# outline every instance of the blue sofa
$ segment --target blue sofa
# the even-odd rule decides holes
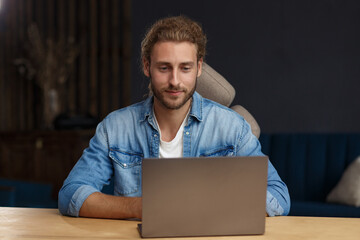
[[[347,166],[360,155],[360,134],[313,134],[309,133],[299,134],[266,134],[262,133],[259,139],[262,145],[263,152],[268,155],[271,161],[277,170],[280,176],[288,186],[292,203],[291,210],[289,215],[298,216],[351,217],[360,217],[360,207],[356,207],[339,204],[335,204],[327,203],[325,199],[328,194],[338,182]]]
[[[30,182],[17,180],[0,178],[0,206],[5,207],[22,207],[45,208],[57,208],[57,201],[51,198],[52,186],[51,184]]]

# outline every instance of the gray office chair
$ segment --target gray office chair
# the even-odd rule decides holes
[[[207,64],[204,61],[201,75],[198,79],[196,91],[204,97],[217,102],[225,106],[229,107],[231,104],[235,96],[235,90],[229,82],[222,76]],[[252,132],[258,139],[260,135],[260,128],[258,124],[252,115],[243,107],[239,105],[235,105],[230,108],[243,116],[246,121],[250,124]]]

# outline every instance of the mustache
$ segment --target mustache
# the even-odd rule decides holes
[[[185,93],[186,89],[178,86],[172,86],[172,85],[168,87],[161,89],[164,91],[184,91]]]

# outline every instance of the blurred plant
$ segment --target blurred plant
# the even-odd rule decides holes
[[[63,38],[58,41],[51,39],[43,40],[36,24],[32,23],[28,29],[28,33],[29,43],[27,47],[27,58],[19,58],[14,61],[19,73],[25,78],[29,80],[34,79],[36,83],[42,92],[43,126],[45,128],[52,128],[55,117],[63,111],[65,106],[65,85],[73,71],[74,67],[74,63],[79,53],[73,38],[69,38],[66,42]]]

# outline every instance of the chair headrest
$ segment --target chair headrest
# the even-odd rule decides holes
[[[196,91],[200,93],[204,97],[217,102],[228,107],[229,107],[233,100],[235,96],[235,90],[229,82],[222,76],[207,64],[204,62],[202,66],[202,75],[198,78]],[[243,107],[239,105],[236,105],[231,108],[241,115],[250,124],[252,132],[258,139],[260,135],[260,128],[257,122],[253,116]]]
[[[222,76],[207,64],[204,62],[202,66],[202,75],[198,78],[196,91],[204,97],[217,102],[228,107],[229,107],[233,100],[235,96],[235,90],[229,82]]]

